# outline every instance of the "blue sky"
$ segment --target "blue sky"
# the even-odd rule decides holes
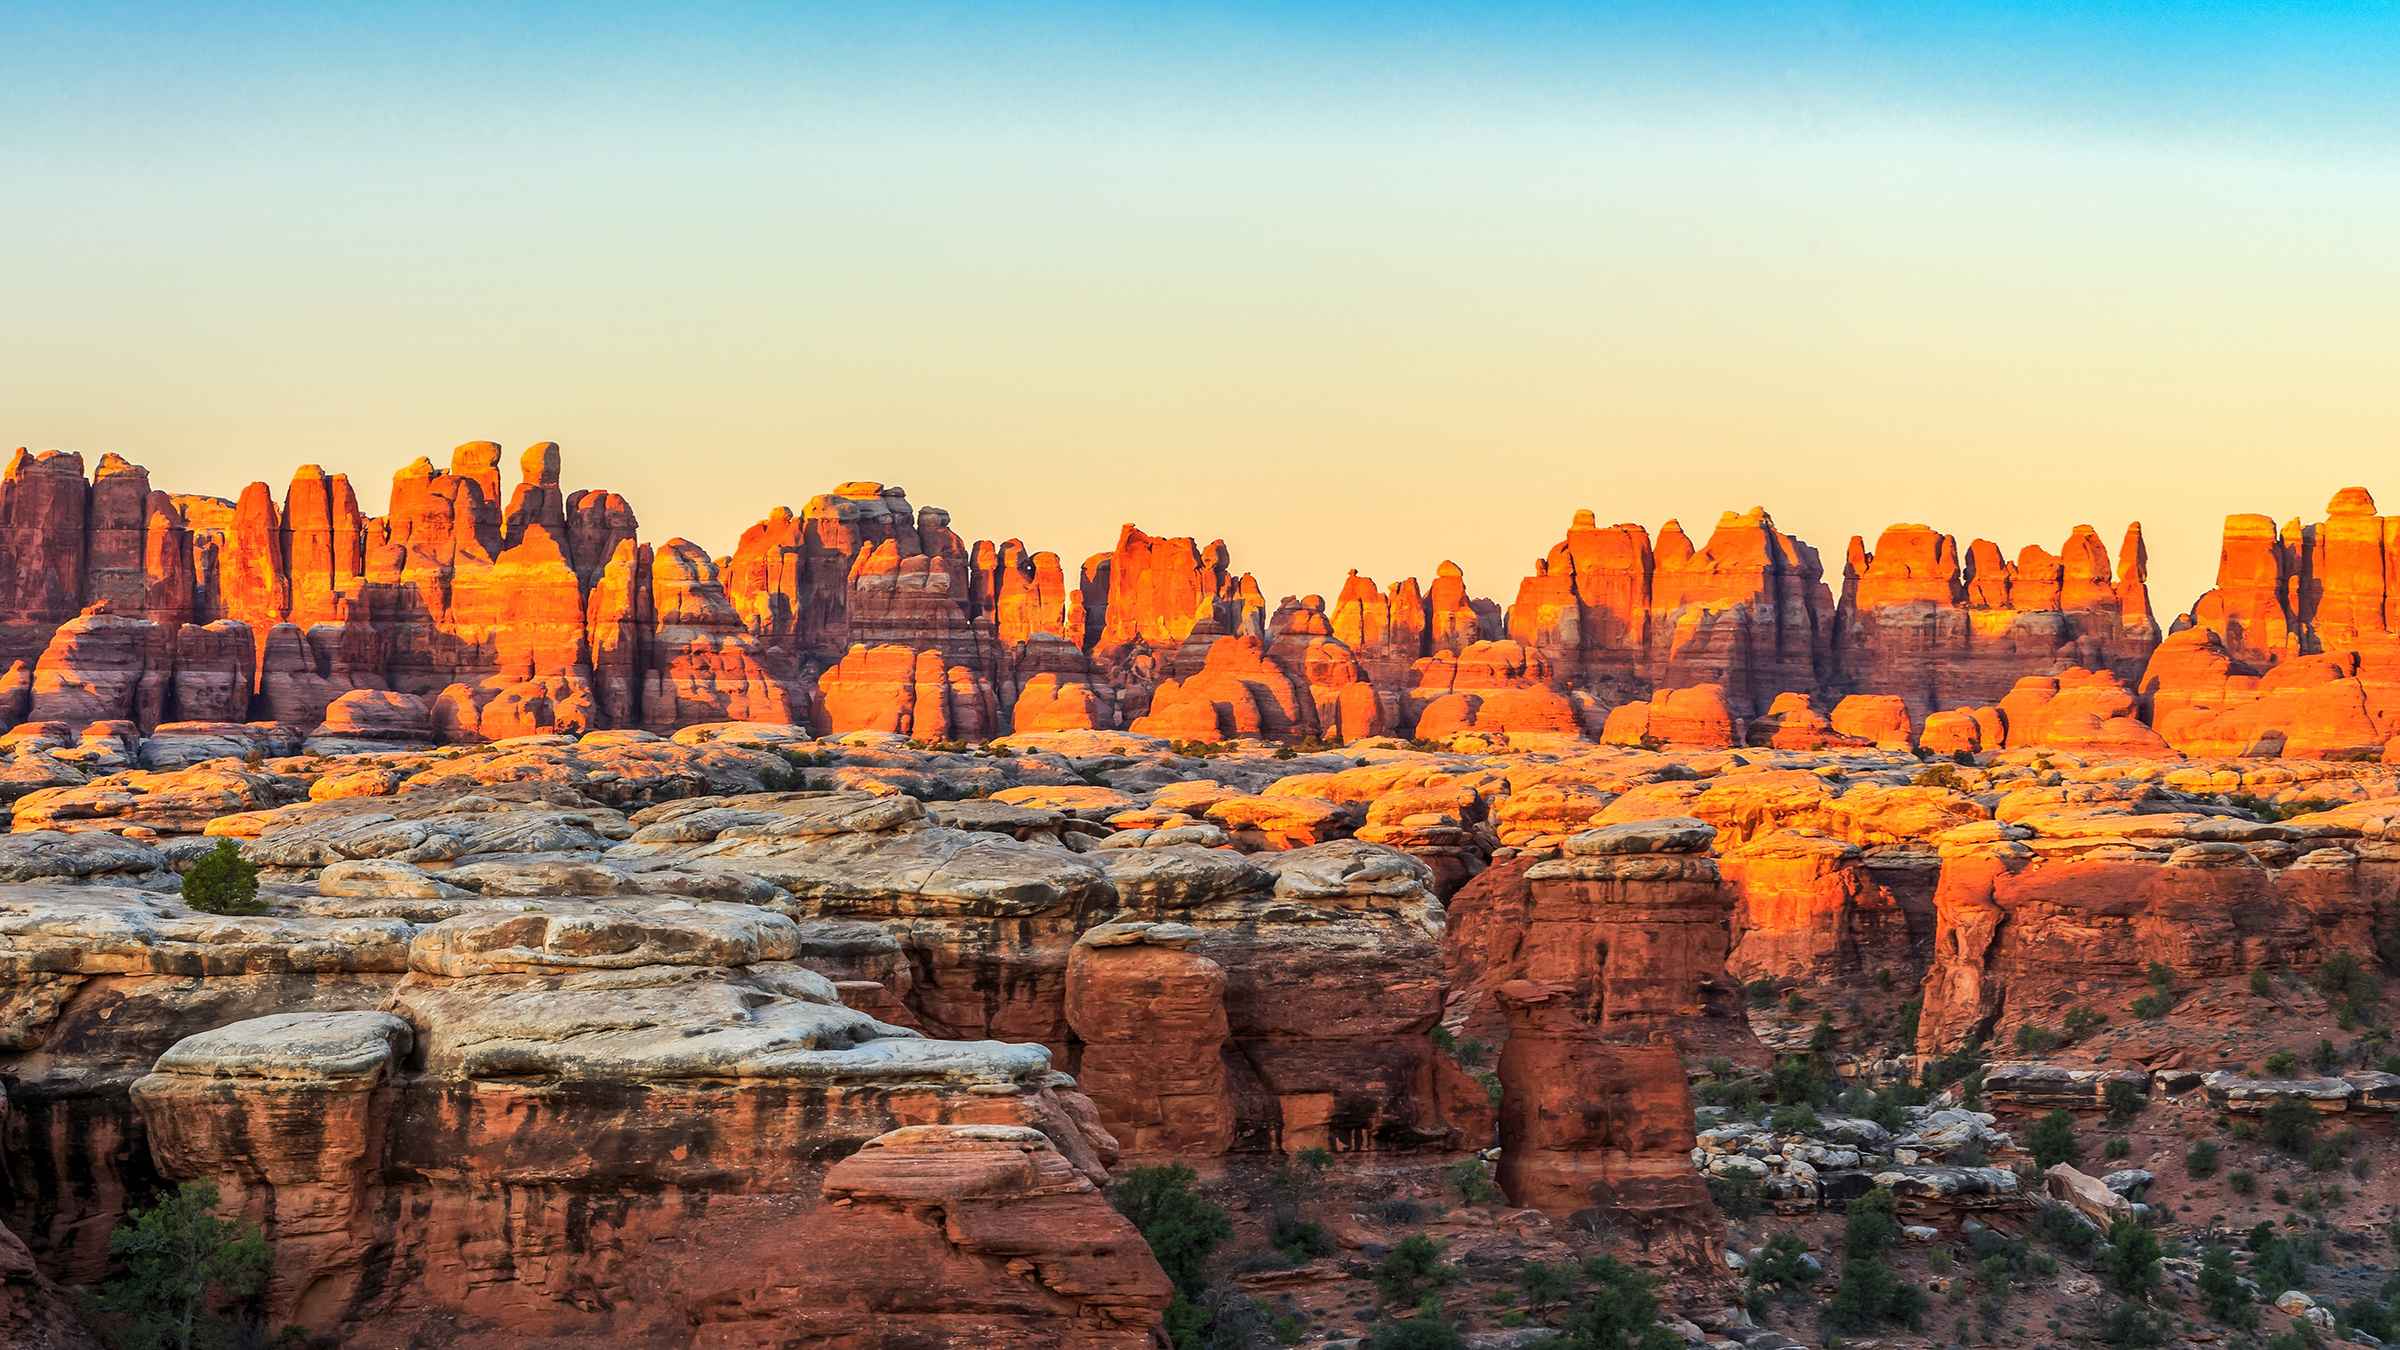
[[[2144,516],[2170,614],[2207,581],[2224,513],[2314,514],[2335,486],[2374,481],[2391,450],[2400,11],[2390,6],[1498,5],[1158,6],[0,7],[0,250],[0,441],[130,454],[174,488],[229,492],[310,459],[355,474],[370,505],[400,462],[471,437],[564,442],[569,481],[627,491],[657,538],[682,533],[724,550],[749,518],[852,477],[902,482],[975,535],[1017,535],[1075,558],[1109,543],[1119,522],[1225,536],[1270,592],[1334,589],[1351,564],[1388,580],[1453,555],[1501,599],[1579,505],[1650,525],[1763,503],[1836,559],[1847,534],[1910,518],[2015,547]]]

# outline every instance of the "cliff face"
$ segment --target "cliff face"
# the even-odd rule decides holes
[[[633,507],[615,492],[564,489],[556,444],[529,447],[504,485],[500,446],[474,441],[396,473],[384,515],[367,515],[347,476],[302,465],[281,495],[255,482],[229,500],[154,491],[145,470],[120,458],[17,451],[0,485],[0,719],[69,723],[273,720],[308,733],[346,692],[392,692],[445,741],[624,726],[664,730],[724,718],[903,733],[922,741],[977,740],[1009,731],[1138,728],[1176,739],[1565,738],[1679,745],[1919,743],[1938,752],[2043,746],[2305,756],[2377,754],[2400,727],[2400,520],[2379,516],[2364,489],[2344,489],[2316,525],[2229,518],[2218,582],[2161,642],[2138,523],[2112,553],[2090,527],[2016,553],[1908,523],[1850,541],[1838,576],[1761,509],[1725,514],[1698,543],[1674,521],[1652,532],[1579,512],[1505,606],[1473,594],[1457,566],[1387,584],[1352,572],[1334,595],[1268,600],[1222,542],[1155,536],[1133,526],[1077,569],[1018,540],[968,541],[940,508],[912,506],[902,488],[861,481],[766,515],[721,559],[689,541],[642,542]]]

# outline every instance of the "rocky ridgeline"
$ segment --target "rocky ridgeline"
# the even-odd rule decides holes
[[[1018,732],[1121,729],[1194,742],[1245,736],[1344,743],[1385,735],[1504,744],[1566,738],[1671,746],[1916,747],[1946,754],[2035,747],[2123,753],[2378,759],[2400,729],[2399,536],[2361,488],[2341,491],[2319,525],[2229,519],[2217,585],[2161,638],[2138,524],[2112,555],[2090,528],[2016,553],[1909,524],[1849,542],[1839,574],[1760,510],[1724,515],[1702,541],[1670,521],[1656,533],[1581,512],[1504,605],[1472,593],[1455,565],[1384,586],[1352,573],[1335,594],[1268,601],[1223,545],[1124,528],[1115,547],[1073,566],[1015,540],[970,542],[895,486],[852,482],[754,524],[724,558],[683,539],[644,543],[631,505],[615,492],[563,489],[557,445],[529,447],[504,495],[500,446],[476,441],[397,473],[384,515],[366,515],[347,476],[304,465],[282,494],[255,482],[231,500],[153,490],[143,468],[109,454],[87,475],[80,455],[17,451],[0,487],[0,721],[74,739],[93,724],[221,738],[414,745],[744,720],[965,742]]]

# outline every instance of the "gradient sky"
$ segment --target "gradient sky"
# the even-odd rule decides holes
[[[2400,423],[2400,7],[2370,4],[875,6],[277,8],[0,4],[0,444],[126,453],[171,489],[228,493],[311,460],[350,472],[375,510],[393,468],[467,438],[563,443],[568,484],[625,491],[654,539],[683,533],[722,553],[757,515],[855,477],[902,483],[970,537],[1015,535],[1074,560],[1111,544],[1119,523],[1224,538],[1269,594],[1335,590],[1350,565],[1386,581],[1456,558],[1474,589],[1505,599],[1576,509],[1703,534],[1720,510],[1763,504],[1837,566],[1847,536],[1906,519],[2016,547],[2145,521],[2162,619],[2208,584],[2226,512],[2310,516],[2352,481],[2400,498],[2389,464]]]

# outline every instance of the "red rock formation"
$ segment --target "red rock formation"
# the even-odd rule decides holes
[[[2074,668],[2055,676],[2024,676],[1999,705],[2008,748],[2039,747],[2138,754],[2168,754],[2173,752],[2157,734],[2138,719],[2138,702],[2112,672],[2096,672]]]
[[[1509,635],[1539,651],[1565,673],[1568,683],[1607,704],[1621,703],[1661,686],[1719,683],[1744,714],[1759,712],[1781,691],[1816,689],[1829,675],[1828,644],[1833,607],[1815,550],[1777,530],[1763,510],[1722,516],[1706,547],[1695,550],[1676,522],[1663,528],[1655,547],[1641,526],[1622,524],[1602,530],[1590,511],[1578,512],[1567,534],[1523,584],[1509,618]]]
[[[1244,598],[1222,540],[1200,549],[1190,537],[1158,538],[1127,523],[1106,563],[1096,570],[1105,578],[1105,597],[1095,612],[1087,611],[1087,621],[1098,623],[1094,653],[1110,661],[1136,649],[1165,650],[1181,645],[1201,623],[1211,623],[1220,634],[1233,635],[1242,631]],[[1094,575],[1094,565],[1086,563],[1086,577]]]
[[[926,742],[982,739],[1001,732],[995,696],[987,683],[965,666],[944,667],[939,650],[914,651],[901,645],[855,646],[818,680],[817,721],[833,734],[861,730],[896,733]]]
[[[2107,670],[2128,684],[2135,680],[2159,637],[2147,594],[2145,553],[2138,523],[2128,528],[2118,559],[2122,580],[2112,579],[2109,557],[2092,529],[2078,525],[2058,555],[2030,545],[2009,565],[1990,541],[1975,540],[1962,560],[1954,538],[1917,524],[1887,528],[1870,554],[1858,538],[1851,541],[1836,625],[1836,656],[1844,683],[1863,692],[1900,696],[1912,717],[1955,705],[1997,702],[2022,675],[2059,673],[2071,666]]]
[[[1855,844],[1803,831],[1776,830],[1729,850],[1720,861],[1725,881],[1736,898],[1732,920],[1733,946],[1726,963],[1731,975],[1744,983],[1763,978],[1807,990],[1811,997],[1810,1023],[1820,1011],[1835,1013],[1843,1030],[1871,1023],[1891,1005],[1893,990],[1913,989],[1921,982],[1929,957],[1934,916],[1925,896],[1892,885],[1893,874],[1870,867],[1865,852]]]
[[[1696,1060],[1723,1053],[1750,1063],[1762,1057],[1743,1016],[1739,987],[1726,972],[1732,899],[1708,850],[1714,831],[1694,820],[1663,820],[1607,827],[1570,837],[1567,856],[1536,864],[1526,874],[1529,896],[1522,964],[1514,973],[1552,988],[1579,990],[1584,1011],[1604,1033],[1642,1039],[1663,1036]]]
[[[1903,750],[1913,748],[1915,740],[1906,702],[1895,694],[1860,695],[1847,696],[1836,705],[1831,716],[1832,728],[1837,734],[1883,748]]]
[[[243,491],[231,519],[231,533],[217,559],[217,592],[214,604],[204,609],[212,617],[225,617],[243,623],[262,641],[275,625],[285,621],[290,611],[288,575],[283,558],[280,518],[267,484],[254,482]]]
[[[2236,843],[2167,840],[2162,851],[2142,857],[2125,848],[2094,856],[2040,855],[2020,844],[2000,843],[1946,851],[1935,900],[1933,960],[1924,983],[1918,1049],[1941,1054],[1975,1037],[2001,1044],[2022,1024],[2056,1027],[2075,1004],[2114,1012],[2118,1003],[2143,989],[2150,964],[2162,963],[2184,981],[2231,980],[2257,969],[2312,970],[2333,953],[2374,950],[2372,888],[2349,853],[2334,849],[2304,854],[2286,866],[2270,866]]]
[[[146,730],[162,721],[173,669],[173,637],[151,621],[112,613],[104,604],[94,606],[57,628],[34,666],[29,717],[36,721],[57,721],[78,727],[94,721],[130,719]]]
[[[1713,831],[1696,821],[1666,819],[1574,835],[1567,858],[1543,860],[1521,857],[1496,864],[1454,895],[1443,942],[1451,995],[1444,1019],[1460,1037],[1502,1041],[1499,1182],[1513,1201],[1565,1216],[1603,1205],[1628,1217],[1645,1240],[1686,1256],[1705,1252],[1713,1210],[1689,1165],[1691,1115],[1684,1062],[1721,1054],[1755,1066],[1766,1056],[1743,1022],[1738,988],[1724,968],[1728,896],[1708,851]]]
[[[356,741],[364,747],[427,745],[434,739],[433,716],[424,698],[394,691],[357,690],[343,694],[327,706],[323,721],[311,735],[312,744],[324,741]]]
[[[561,455],[557,443],[544,441],[527,448],[520,457],[520,477],[503,517],[503,547],[514,548],[530,530],[539,528],[561,542],[569,539],[567,500],[560,487]]]
[[[382,1335],[561,1336],[626,1343],[784,1344],[796,1337],[827,1346],[1035,1344],[1149,1348],[1170,1289],[1139,1236],[1045,1132],[1074,1129],[1045,1089],[982,1100],[945,1086],[837,1081],[796,1084],[756,1071],[711,1084],[595,1081],[581,1065],[534,1092],[448,1061],[423,1073],[402,1073],[366,1046],[298,1061],[299,1074],[238,1060],[195,1073],[230,1035],[276,1044],[350,1036],[345,1020],[379,1019],[405,1037],[409,1024],[377,1012],[262,1019],[185,1042],[133,1090],[162,1173],[215,1180],[228,1205],[263,1227],[277,1255],[266,1297],[270,1321],[346,1338],[371,1325]],[[501,1009],[531,975],[463,980],[454,1000]],[[589,1005],[591,986],[551,973],[556,998]],[[411,1280],[384,1280],[385,1259],[406,1261]],[[598,1191],[618,1198],[597,1208],[579,1198]],[[413,1014],[437,991],[416,992]]]
[[[1304,702],[1289,676],[1267,658],[1262,643],[1255,637],[1221,637],[1210,644],[1203,667],[1187,679],[1169,679],[1159,684],[1152,697],[1149,712],[1131,722],[1132,731],[1175,739],[1214,741],[1243,736],[1303,736],[1315,733],[1314,702]]]
[[[1648,657],[1654,559],[1647,531],[1630,523],[1599,529],[1592,511],[1577,511],[1564,540],[1537,563],[1534,575],[1524,580],[1508,616],[1508,636],[1557,662],[1570,680],[1609,701],[1647,688],[1651,681]]]
[[[1332,637],[1310,640],[1300,658],[1302,681],[1313,705],[1313,720],[1323,738],[1340,744],[1386,734],[1392,729],[1392,716],[1383,692],[1374,682],[1374,674],[1350,648]]]
[[[1609,712],[1602,736],[1604,743],[1622,745],[1659,745],[1686,748],[1721,748],[1742,743],[1744,727],[1729,711],[1725,689],[1714,684],[1695,687],[1663,690],[1648,701],[1625,704]]]
[[[0,1224],[0,1341],[20,1350],[96,1350],[101,1343],[84,1327],[73,1298],[55,1285],[41,1269],[23,1242],[5,1226]],[[0,1127],[7,1125],[8,1113],[6,1096],[0,1093]]]
[[[1645,1240],[1689,1257],[1705,1251],[1713,1210],[1690,1164],[1691,1111],[1679,1049],[1698,1056],[1729,1049],[1750,1064],[1764,1056],[1739,1023],[1739,994],[1722,968],[1725,897],[1707,850],[1711,831],[1695,822],[1669,820],[1578,835],[1570,858],[1539,862],[1524,858],[1496,865],[1455,895],[1444,940],[1451,992],[1447,1019],[1461,1036],[1505,1040],[1500,1060],[1500,1184],[1513,1202],[1565,1216],[1605,1206]]]
[[[1694,1136],[1684,1068],[1672,1043],[1632,1042],[1605,1032],[1591,1015],[1590,990],[1517,979],[1500,985],[1496,994],[1508,1017],[1507,1041],[1500,1055],[1499,1184],[1512,1203],[1563,1217],[1597,1212],[1629,1232],[1643,1248],[1694,1262],[1708,1251],[1715,1210],[1690,1159]]]
[[[1494,735],[1577,736],[1583,730],[1573,702],[1553,685],[1554,673],[1539,653],[1515,641],[1474,642],[1455,654],[1445,650],[1416,663],[1406,705],[1414,710],[1413,734],[1426,740],[1444,740],[1464,732]]]
[[[694,722],[724,720],[792,722],[805,703],[797,705],[785,685],[765,668],[719,582],[715,565],[697,545],[675,538],[660,548],[652,561],[647,594],[653,623],[642,639],[640,714],[644,726],[661,731]]]
[[[642,700],[647,681],[649,653],[647,642],[656,619],[649,592],[654,561],[651,550],[629,538],[618,541],[591,589],[586,604],[586,629],[591,649],[594,697],[604,725],[639,725],[644,719]]]
[[[256,644],[247,629],[235,621],[219,620],[205,625],[181,624],[176,631],[169,720],[240,722],[248,716],[256,683]]]
[[[364,585],[364,521],[346,475],[327,476],[319,466],[303,465],[295,474],[286,495],[282,518],[283,550],[289,566],[290,620],[304,629],[312,624],[342,621]]]
[[[45,650],[57,626],[74,618],[82,607],[87,492],[80,455],[47,452],[32,457],[21,447],[14,452],[0,480],[0,661],[31,660]]]
[[[1011,728],[1018,732],[1106,729],[1114,724],[1106,702],[1090,683],[1081,681],[1061,681],[1057,675],[1045,671],[1025,682],[1011,712]]]
[[[1439,565],[1434,582],[1427,594],[1427,647],[1431,653],[1462,652],[1476,642],[1499,638],[1506,631],[1501,610],[1494,602],[1467,594],[1462,570],[1454,563],[1445,561]]]
[[[2151,706],[2151,724],[2168,743],[2188,755],[2378,758],[2387,742],[2400,731],[2400,711],[2389,689],[2363,679],[2364,658],[2357,652],[2287,658],[2261,672],[2236,662],[2218,632],[2192,627],[2174,635],[2160,645],[2139,687]]]
[[[280,504],[262,483],[231,501],[153,491],[142,468],[110,454],[85,482],[80,456],[18,454],[0,481],[0,661],[35,662],[64,625],[92,603],[170,635],[157,674],[192,703],[169,714],[216,721],[259,715],[310,728],[343,692],[387,688],[447,700],[466,735],[592,725],[670,727],[698,718],[785,713],[856,645],[938,652],[947,735],[986,735],[1022,702],[1032,724],[1067,727],[1152,717],[1185,736],[1597,735],[1614,706],[1621,741],[1692,687],[1719,686],[1728,724],[1758,717],[1765,745],[1908,744],[1920,722],[1929,748],[1950,752],[2035,744],[2150,753],[2145,717],[2194,754],[2369,755],[2400,733],[2400,537],[2362,489],[2338,493],[2319,525],[2230,518],[2217,582],[2184,622],[2207,635],[2158,645],[2138,525],[2113,558],[2089,528],[2007,560],[1997,546],[1905,524],[1851,544],[1837,606],[1816,553],[1758,511],[1726,515],[1699,548],[1672,521],[1657,534],[1580,513],[1503,614],[1444,562],[1428,587],[1349,574],[1333,601],[1292,600],[1269,623],[1256,581],[1235,571],[1224,544],[1153,537],[1132,526],[1070,579],[1056,554],[959,536],[944,510],[912,507],[901,488],[860,481],[764,517],[714,576],[694,546],[642,547],[630,504],[606,490],[564,491],[557,445],[528,446],[509,486],[497,444],[473,441],[396,473],[386,514],[365,516],[346,476],[302,465]],[[238,623],[253,642],[249,707],[234,706],[239,670],[218,637],[197,640],[184,678],[182,627]],[[1264,659],[1235,672],[1213,656],[1223,638],[1256,640]],[[1650,738],[1714,744],[1718,722],[1686,732],[1672,708]],[[2097,672],[2136,693],[2125,702],[2076,672]]]
[[[1789,692],[1776,696],[1762,716],[1751,720],[1747,728],[1748,744],[1795,751],[1819,750],[1853,743],[1852,738],[1837,734],[1830,719],[1814,706],[1813,700],[1806,693]],[[1634,719],[1638,717],[1646,734],[1648,718],[1646,710],[1640,713],[1628,713],[1621,730],[1630,734]]]
[[[1948,755],[1977,753],[2000,748],[2005,744],[2006,729],[1996,708],[1986,708],[1947,710],[1928,715],[1918,739],[1919,748],[1929,752]]]
[[[1181,924],[1110,925],[1078,940],[1068,962],[1065,1016],[1081,1046],[1075,1065],[1079,1085],[1098,1107],[1102,1122],[1128,1157],[1206,1158],[1226,1152],[1235,1138],[1236,1112],[1225,1051],[1232,1033],[1226,1009],[1227,975],[1215,961],[1187,950],[1197,933]]]
[[[1004,647],[1015,648],[1041,636],[1073,640],[1066,621],[1067,590],[1058,554],[1046,551],[1028,553],[1021,542],[1011,539],[991,550],[987,544],[978,548],[978,574],[984,574],[983,558],[989,553],[989,603],[979,607],[993,614],[997,636]]]

